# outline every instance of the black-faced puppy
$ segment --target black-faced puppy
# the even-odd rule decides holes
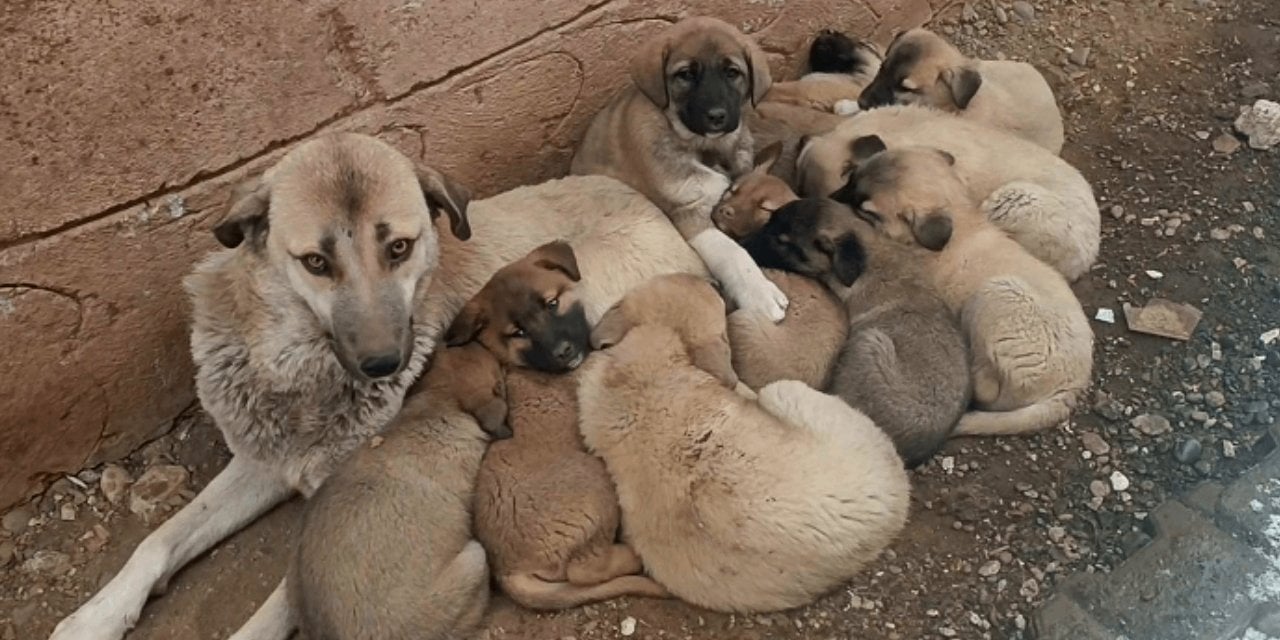
[[[496,355],[503,364],[558,373],[574,369],[583,361],[589,349],[590,327],[574,287],[581,279],[574,251],[567,242],[555,241],[538,247],[523,258],[500,269],[464,307],[446,332],[445,342],[453,347],[477,340]]]
[[[920,464],[933,455],[947,439],[970,402],[969,354],[958,321],[926,278],[924,262],[932,252],[893,241],[876,231],[847,207],[829,199],[806,198],[779,208],[760,232],[746,241],[751,254],[765,267],[783,269],[823,280],[845,304],[849,320],[848,336],[835,365],[828,390],[868,416],[891,437],[908,467]]]
[[[785,314],[787,298],[761,271],[740,247],[712,225],[710,213],[735,177],[751,170],[753,151],[752,136],[742,121],[743,111],[753,109],[772,85],[767,61],[759,45],[730,25],[714,18],[696,17],[680,21],[647,44],[632,60],[632,83],[596,114],[572,160],[572,174],[602,174],[617,178],[644,194],[664,211],[739,308],[753,309],[779,322]]]
[[[964,117],[1018,135],[1058,155],[1065,139],[1062,117],[1051,88],[1034,66],[1024,62],[999,60],[991,61],[968,58],[942,37],[926,29],[918,28],[901,33],[891,45],[879,73],[860,96],[859,103],[863,109],[895,104],[917,104],[960,114]]]
[[[336,469],[308,503],[297,548],[286,581],[290,604],[307,638],[468,638],[482,619],[489,597],[489,575],[485,551],[470,535],[470,513],[473,484],[489,434],[506,435],[504,386],[499,363],[480,345],[437,350],[430,371],[409,393],[401,412],[387,428],[383,443],[358,449]]]

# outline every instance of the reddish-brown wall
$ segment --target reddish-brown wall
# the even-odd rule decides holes
[[[482,195],[561,174],[589,115],[626,79],[625,60],[638,43],[678,18],[695,13],[719,16],[756,35],[773,57],[775,73],[787,74],[815,29],[832,26],[884,40],[892,29],[928,19],[929,0],[721,0],[637,2],[622,0],[432,0],[287,2],[149,0],[127,3],[9,0],[0,11],[0,241],[0,509],[25,496],[49,475],[121,456],[167,426],[194,399],[181,277],[214,244],[208,229],[220,214],[230,185],[263,168],[290,145],[321,132],[340,129],[379,134],[412,156],[452,172]]]

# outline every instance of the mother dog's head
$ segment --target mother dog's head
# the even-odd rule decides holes
[[[218,242],[262,261],[260,270],[277,286],[264,286],[264,294],[293,294],[305,302],[319,327],[330,337],[333,351],[344,368],[360,379],[378,379],[398,373],[408,363],[413,344],[412,317],[416,301],[425,291],[440,257],[434,221],[442,211],[448,214],[453,234],[464,241],[471,236],[466,213],[470,192],[436,170],[418,165],[385,143],[365,135],[346,133],[317,138],[297,146],[261,176],[238,188],[227,215],[213,230]]]
[[[735,132],[741,124],[741,106],[748,101],[753,107],[765,96],[771,84],[768,62],[758,44],[729,24],[710,17],[694,17],[680,21],[646,44],[633,58],[631,68],[632,81],[646,97],[665,113],[673,126],[681,127],[698,136],[711,136]]]

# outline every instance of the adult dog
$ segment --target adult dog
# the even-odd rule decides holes
[[[571,163],[572,174],[602,174],[620,179],[644,194],[664,211],[739,308],[758,311],[778,322],[784,317],[788,300],[783,292],[769,281],[741,247],[712,225],[710,214],[735,177],[752,169],[753,141],[742,115],[762,100],[772,84],[768,64],[760,46],[733,27],[714,18],[698,17],[682,20],[645,46],[631,61],[632,85],[624,89],[594,117]]]
[[[136,621],[149,595],[160,590],[182,566],[297,491],[308,497],[346,454],[382,429],[399,410],[406,388],[420,375],[439,338],[465,302],[500,268],[547,242],[564,239],[574,244],[585,283],[579,289],[587,319],[594,322],[632,286],[658,274],[680,272],[706,275],[705,267],[651,202],[625,185],[604,177],[573,177],[518,189],[472,203],[467,190],[436,170],[416,164],[377,139],[357,134],[337,134],[311,140],[292,149],[262,176],[243,186],[214,233],[226,249],[208,256],[185,282],[193,301],[192,354],[197,367],[197,393],[235,455],[226,468],[189,504],[146,538],[111,582],[54,629],[53,640],[119,640]],[[285,638],[295,625],[282,584],[235,638]],[[450,233],[436,229],[447,217]]]

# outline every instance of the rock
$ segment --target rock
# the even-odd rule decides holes
[[[1171,430],[1171,426],[1168,420],[1164,417],[1157,414],[1143,414],[1131,419],[1130,424],[1141,432],[1146,435],[1153,436],[1164,434]]]
[[[997,21],[1001,24],[1006,24],[1009,20],[1008,14],[1004,8],[998,5],[996,5],[994,9],[994,13]]]
[[[70,503],[63,503],[60,508],[59,518],[63,521],[76,521],[77,514],[74,505]]]
[[[1239,139],[1229,133],[1224,133],[1213,139],[1212,146],[1213,150],[1218,153],[1225,155],[1230,155],[1236,152],[1242,145]]]
[[[1021,20],[1025,22],[1029,22],[1035,19],[1036,12],[1034,7],[1030,3],[1023,0],[1018,0],[1012,3],[1012,9],[1015,15]]]
[[[1120,205],[1117,204],[1110,207],[1110,212],[1111,216],[1115,219],[1119,219],[1124,217],[1124,208]]]
[[[1264,603],[1258,607],[1252,622],[1252,627],[1257,631],[1272,637],[1280,637],[1280,604],[1274,603]]]
[[[979,17],[975,9],[971,3],[966,2],[962,7],[961,18],[964,23],[973,23],[978,21]]]
[[[1090,483],[1089,488],[1092,495],[1096,498],[1103,499],[1111,493],[1111,487],[1105,482],[1101,480],[1095,480]]]
[[[1214,240],[1223,241],[1231,239],[1231,234],[1229,230],[1222,228],[1215,228],[1210,230],[1209,235]]]
[[[1236,457],[1236,446],[1231,440],[1223,440],[1222,443],[1223,457],[1230,459]]]
[[[625,637],[631,636],[636,632],[637,620],[633,617],[628,616],[621,621],[619,628],[620,634]]]
[[[1086,46],[1073,49],[1073,50],[1068,57],[1069,61],[1078,66],[1083,67],[1087,66],[1091,51],[1091,48]]]
[[[112,464],[106,466],[103,471],[100,482],[100,489],[107,501],[113,505],[120,505],[129,486],[133,481],[128,471],[118,465]]]
[[[72,567],[70,557],[65,553],[49,550],[41,550],[34,553],[23,565],[23,569],[28,572],[53,577],[61,576],[70,571]]]
[[[1240,92],[1241,96],[1246,100],[1256,100],[1266,96],[1271,92],[1271,88],[1266,82],[1256,81],[1243,85]]]
[[[5,514],[0,520],[0,526],[6,531],[16,536],[21,534],[26,531],[32,516],[29,511],[22,507],[18,507]]]
[[[1066,535],[1066,531],[1064,527],[1058,526],[1049,526],[1046,533],[1051,541],[1056,544],[1062,542]]]
[[[177,497],[189,479],[189,473],[184,467],[173,465],[158,465],[147,470],[132,487],[130,506],[131,512],[148,520],[159,512],[172,499]]]
[[[1084,447],[1091,453],[1096,456],[1105,455],[1110,452],[1111,448],[1109,444],[1100,436],[1096,433],[1091,431],[1087,431],[1080,434],[1080,439]]]
[[[1110,478],[1111,487],[1113,490],[1118,492],[1125,491],[1130,487],[1130,479],[1118,470],[1111,473]]]
[[[1266,150],[1280,144],[1280,103],[1259,99],[1252,106],[1244,109],[1234,123],[1236,130],[1248,137],[1250,147],[1260,150]]]
[[[1178,303],[1162,298],[1152,298],[1144,307],[1137,307],[1124,302],[1123,309],[1128,327],[1132,331],[1184,341],[1190,340],[1194,330],[1203,315],[1199,309],[1186,303]]]
[[[1205,400],[1208,405],[1215,408],[1220,408],[1226,405],[1226,399],[1223,393],[1219,391],[1211,391],[1205,394]]]
[[[12,562],[16,553],[16,546],[11,540],[0,541],[0,569],[7,568]]]
[[[994,576],[999,573],[1002,566],[1000,560],[992,559],[980,566],[977,571],[980,576],[987,577]]]
[[[1210,415],[1206,412],[1202,410],[1195,410],[1190,413],[1190,418],[1196,422],[1205,423],[1210,419]]]

